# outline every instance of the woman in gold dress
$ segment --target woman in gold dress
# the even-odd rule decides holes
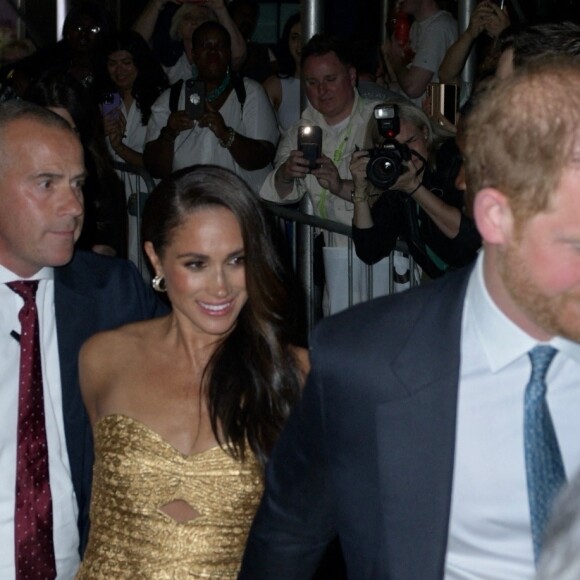
[[[83,347],[80,360],[81,385],[95,440],[95,461],[89,544],[77,578],[236,578],[246,538],[261,495],[263,466],[299,392],[308,368],[307,351],[296,346],[288,283],[269,237],[264,216],[254,194],[237,176],[225,169],[201,165],[167,178],[151,194],[144,209],[142,229],[145,250],[155,270],[154,289],[166,293],[173,308],[169,316],[130,325],[92,337]]]

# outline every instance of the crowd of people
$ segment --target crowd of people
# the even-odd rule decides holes
[[[0,574],[2,578],[120,578],[363,579],[574,578],[578,568],[578,478],[566,486],[580,468],[580,443],[576,417],[580,363],[580,205],[578,198],[580,123],[580,26],[571,22],[511,25],[509,10],[489,0],[479,1],[461,35],[454,17],[436,0],[401,0],[397,14],[412,22],[406,36],[399,31],[382,44],[320,33],[303,42],[299,13],[288,17],[277,48],[252,41],[260,9],[256,0],[149,0],[130,30],[117,30],[102,5],[84,0],[69,10],[59,43],[8,60],[0,73],[0,346],[4,354],[0,398],[5,418],[0,428]],[[352,227],[353,257],[347,236],[322,231],[318,237],[326,316],[307,337],[301,290],[273,235],[271,222],[261,200],[294,205],[308,198],[316,216]],[[141,205],[116,171],[115,162],[146,171],[157,181]],[[457,116],[433,107],[433,82],[457,83]],[[403,290],[415,276],[420,288],[366,301],[369,282],[376,297],[386,293],[394,275]],[[463,66],[474,47],[480,64],[473,83],[460,82]],[[407,272],[399,276],[399,241],[406,243]],[[150,285],[134,265],[147,257]]]

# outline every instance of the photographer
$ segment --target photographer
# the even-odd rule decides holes
[[[424,112],[411,104],[400,103],[396,105],[386,104],[375,107],[375,116],[370,120],[366,139],[369,149],[353,153],[350,165],[354,186],[352,197],[354,205],[353,236],[357,255],[366,263],[372,264],[386,256],[394,249],[397,239],[401,238],[408,244],[411,255],[427,275],[432,278],[440,276],[448,269],[462,266],[473,260],[480,245],[480,237],[473,222],[463,211],[463,191],[455,186],[461,165],[461,156],[453,139],[436,134]]]

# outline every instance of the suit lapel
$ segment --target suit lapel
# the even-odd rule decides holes
[[[443,578],[451,498],[459,375],[461,322],[464,297],[469,271],[464,274],[450,277],[449,283],[439,286],[439,293],[425,304],[416,324],[392,365],[391,369],[410,396],[389,402],[377,409],[376,424],[383,513],[389,576],[398,580],[419,578],[426,580]]]
[[[92,438],[80,391],[78,372],[78,355],[82,343],[96,331],[95,303],[90,291],[79,274],[71,265],[55,269],[55,313],[57,325],[62,394],[62,400],[65,434],[72,479],[80,508],[88,498],[84,497],[87,475],[89,480],[92,467]]]

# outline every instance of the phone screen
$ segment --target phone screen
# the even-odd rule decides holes
[[[299,128],[297,146],[298,150],[302,151],[305,157],[309,162],[309,168],[310,170],[318,168],[316,161],[321,155],[322,149],[322,131],[320,127],[316,126],[303,126]]]
[[[116,93],[108,93],[104,98],[100,106],[102,115],[106,116],[110,114],[115,111],[119,112],[121,105],[121,98],[120,94],[115,92]]]

